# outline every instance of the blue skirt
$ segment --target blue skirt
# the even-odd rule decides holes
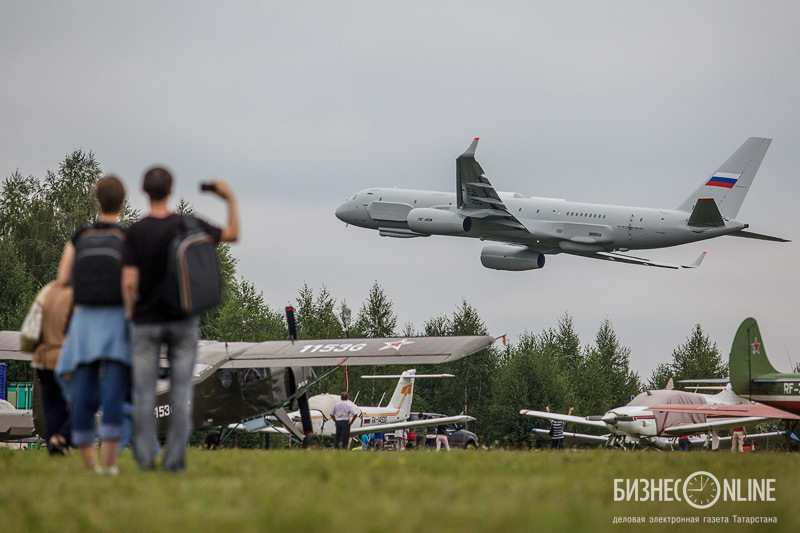
[[[55,372],[60,379],[69,379],[69,375],[73,373],[79,365],[90,363],[100,360],[112,360],[131,366],[131,354],[129,341],[128,326],[125,319],[125,311],[123,306],[82,306],[78,305],[75,309],[69,325],[67,336],[64,343]]]

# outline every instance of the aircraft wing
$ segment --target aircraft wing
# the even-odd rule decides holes
[[[449,337],[420,337],[398,338],[303,340],[295,341],[271,341],[259,343],[228,343],[212,341],[201,341],[198,351],[198,363],[213,365],[223,361],[222,368],[258,368],[306,366],[329,367],[345,364],[349,366],[403,364],[435,364],[454,361],[490,346],[496,340],[489,336],[453,336]]]
[[[423,420],[406,421],[386,424],[366,425],[351,429],[351,435],[360,435],[365,433],[384,432],[392,431],[397,429],[414,428],[418,428],[442,425],[455,424],[464,424],[475,420],[475,418],[467,415],[454,416]]]
[[[751,441],[759,442],[772,440],[777,441],[785,441],[785,431],[777,431],[775,432],[771,432],[747,434],[745,437],[745,445]],[[725,444],[730,445],[731,437],[719,437],[720,445]]]
[[[475,153],[479,139],[475,138],[467,150],[456,159],[457,174],[456,195],[456,204],[461,213],[474,218],[496,218],[495,222],[506,226],[528,232],[524,225],[509,211],[486,176],[482,168],[475,158]]]
[[[578,254],[591,258],[637,265],[644,266],[649,266],[661,268],[676,269],[686,268],[686,269],[699,267],[705,257],[706,252],[702,252],[700,256],[690,265],[679,265],[659,262],[615,252],[595,252],[597,253]]]
[[[701,405],[671,405],[655,406],[648,408],[653,411],[702,414],[709,415],[735,417],[757,417],[767,419],[783,419],[800,420],[800,415],[762,404],[748,404],[728,405],[705,404]]]
[[[0,360],[25,360],[30,361],[32,358],[32,354],[20,351],[20,332],[16,331],[0,331]]]
[[[708,432],[710,430],[728,429],[741,426],[762,422],[769,419],[764,417],[742,417],[738,418],[731,418],[715,419],[709,420],[703,423],[687,424],[676,425],[664,429],[661,435],[668,436],[677,436]]]
[[[563,434],[566,442],[576,442],[588,444],[604,445],[608,442],[610,435],[605,435],[603,436],[569,432],[564,432]],[[545,429],[534,428],[530,431],[535,434],[545,438],[550,439],[549,430]]]
[[[587,418],[556,413],[551,413],[543,411],[525,410],[521,410],[520,414],[552,420],[559,420],[594,427],[604,428],[607,429],[607,425],[603,422],[599,420],[591,420]]]

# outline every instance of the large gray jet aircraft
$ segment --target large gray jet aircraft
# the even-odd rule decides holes
[[[367,189],[358,192],[336,209],[336,216],[345,223],[377,230],[381,236],[403,238],[443,235],[470,237],[502,243],[486,245],[481,252],[481,264],[490,269],[517,271],[537,269],[544,267],[546,254],[567,253],[597,259],[674,269],[699,267],[705,252],[691,265],[676,265],[657,262],[621,253],[631,250],[669,247],[726,235],[781,242],[789,242],[784,239],[746,231],[748,224],[735,219],[772,139],[752,137],[748,139],[676,209],[660,209],[572,202],[561,199],[524,197],[518,193],[497,193],[475,158],[478,137],[456,161],[456,193],[388,188]]]

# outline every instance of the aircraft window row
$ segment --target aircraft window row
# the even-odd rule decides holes
[[[600,218],[605,219],[607,215],[593,214],[584,213],[572,212],[566,212],[567,216],[583,217],[592,218]]]

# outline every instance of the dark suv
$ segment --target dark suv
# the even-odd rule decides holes
[[[478,445],[478,440],[475,434],[465,429],[463,425],[459,424],[448,424],[446,427],[448,441],[451,447],[456,447],[468,449],[476,448]],[[427,428],[417,428],[415,434],[416,436],[414,445],[424,449],[425,443],[425,437]],[[424,416],[430,418],[441,418],[447,415],[432,413],[428,413],[412,412],[408,419],[410,421],[419,420]]]

